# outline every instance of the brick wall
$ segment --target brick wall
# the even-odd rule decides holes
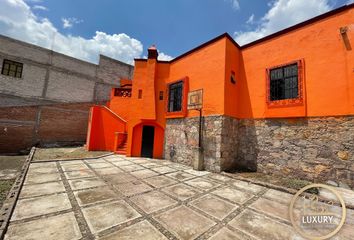
[[[86,139],[87,128],[89,109],[92,104],[90,103],[81,103],[79,104],[59,104],[25,107],[6,107],[0,108],[0,114],[2,118],[0,121],[0,153],[12,153],[29,150],[33,145],[42,146],[63,146],[79,144],[83,144]]]
[[[23,63],[23,69],[22,78],[14,78],[0,74],[0,153],[11,153],[20,151],[28,148],[35,144],[47,145],[53,144],[58,146],[85,142],[87,127],[89,106],[95,103],[102,103],[109,100],[111,87],[118,87],[121,78],[132,78],[133,66],[101,55],[99,64],[90,63],[42,48],[6,37],[0,35],[0,73],[4,58]]]

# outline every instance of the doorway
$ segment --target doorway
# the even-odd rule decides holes
[[[153,156],[154,138],[155,128],[152,126],[143,126],[142,137],[141,153],[141,157],[145,157],[152,158]]]

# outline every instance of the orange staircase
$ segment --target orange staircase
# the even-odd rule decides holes
[[[127,151],[127,133],[125,132],[117,132],[115,133],[116,137],[116,142],[117,146],[115,152],[117,154],[126,155]]]

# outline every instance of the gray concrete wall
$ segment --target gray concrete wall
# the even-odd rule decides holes
[[[29,147],[34,144],[44,143],[48,144],[60,142],[70,143],[70,139],[74,142],[85,142],[87,119],[90,104],[104,102],[110,99],[111,87],[119,87],[121,77],[131,79],[133,72],[133,66],[101,55],[98,65],[77,59],[43,48],[0,35],[0,72],[5,58],[11,60],[23,63],[22,78],[11,77],[0,74],[0,107],[2,112],[10,112],[5,116],[0,114],[0,142],[9,142],[9,144],[0,145],[0,152],[11,152]],[[24,110],[24,108],[34,114],[30,122],[21,118],[16,120],[17,108]],[[44,115],[42,109],[48,109],[48,105],[57,110]],[[38,126],[45,126],[44,130],[39,134]],[[25,137],[23,141],[16,139],[21,137],[21,133]],[[16,142],[15,147],[11,147],[11,142]],[[68,114],[68,110],[70,117],[60,117]],[[14,132],[13,137],[8,133]],[[47,132],[51,136],[44,136]],[[77,130],[73,127],[68,125],[76,126]],[[75,108],[80,109],[75,112]],[[60,124],[60,128],[56,127]]]

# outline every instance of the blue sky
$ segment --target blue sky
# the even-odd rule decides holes
[[[161,59],[167,60],[177,56],[225,32],[229,33],[240,45],[257,39],[282,29],[353,1],[349,0],[275,0],[271,1],[257,0],[156,0],[150,1],[142,0],[19,0],[0,0],[0,34],[9,36],[48,48],[54,46],[54,50],[96,63],[99,53],[131,63],[134,57],[145,57],[147,48],[152,44],[156,44],[160,52]]]

